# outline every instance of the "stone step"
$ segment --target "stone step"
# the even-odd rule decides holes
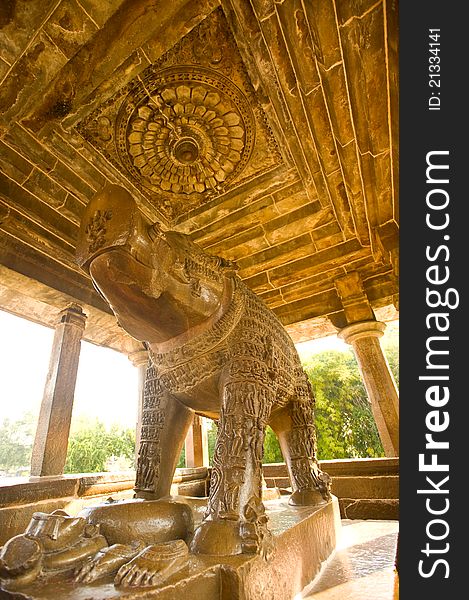
[[[290,480],[288,476],[283,476],[285,477],[265,477],[265,479],[267,487],[271,488],[276,487],[280,489],[284,488],[289,488],[290,486]]]
[[[398,459],[366,459],[355,461],[323,461],[320,466],[332,477],[331,491],[338,498],[342,518],[359,519],[398,520],[399,516],[399,488]],[[290,482],[285,464],[276,464],[264,465],[264,474],[267,486],[291,491]]]
[[[366,499],[340,498],[339,502],[341,517],[348,519],[364,519],[387,520],[399,520],[399,499]]]
[[[339,498],[372,499],[372,498],[381,499],[399,499],[399,477],[396,475],[388,476],[347,477],[347,476],[332,477],[331,492]],[[290,488],[290,481],[288,477],[267,477],[266,482],[268,487],[276,487],[282,489],[286,489]]]
[[[399,477],[395,475],[387,476],[370,476],[350,477],[346,476],[332,477],[332,484],[331,489],[333,494],[340,498],[369,499],[399,499]]]
[[[384,475],[399,475],[399,458],[383,458],[338,459],[318,461],[321,469],[326,472],[332,477],[337,476],[361,476]],[[266,478],[271,477],[275,478],[288,476],[287,469],[285,463],[268,463],[263,465],[263,471]]]

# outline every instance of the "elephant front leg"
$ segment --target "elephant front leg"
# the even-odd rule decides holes
[[[264,434],[272,403],[271,392],[256,381],[230,381],[224,386],[217,438],[213,462],[208,507],[202,525],[196,530],[191,546],[192,552],[219,555],[266,552],[270,543],[270,533],[267,528],[267,519],[262,501],[262,465]]]
[[[136,497],[148,499],[158,499],[169,495],[175,469],[180,456],[186,435],[193,418],[193,413],[165,390],[157,376],[154,367],[149,366],[146,375],[144,390],[141,437],[137,466],[137,471],[135,487]]]

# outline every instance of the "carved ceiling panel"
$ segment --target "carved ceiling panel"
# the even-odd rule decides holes
[[[190,211],[214,200],[237,185],[250,181],[281,164],[282,159],[266,117],[257,99],[221,9],[217,9],[162,57],[90,114],[77,128],[81,135],[128,177],[132,182],[171,223]]]

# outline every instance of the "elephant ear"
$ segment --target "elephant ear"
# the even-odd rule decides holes
[[[208,254],[196,243],[188,235],[173,231],[169,231],[163,234],[165,239],[177,254],[183,254],[187,257],[213,271],[229,276],[235,274],[238,269],[237,264],[233,261],[224,258],[219,256]]]

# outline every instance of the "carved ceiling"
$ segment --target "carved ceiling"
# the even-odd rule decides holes
[[[173,225],[190,211],[224,194],[244,181],[255,185],[255,178],[281,163],[281,157],[263,111],[256,96],[222,10],[217,9],[159,59],[117,92],[76,127],[78,131],[137,187],[153,206],[165,216],[169,225]]]
[[[397,2],[362,0],[280,0],[175,0],[163,4],[154,0],[10,0],[0,5],[0,307],[51,325],[65,302],[78,300],[89,313],[88,337],[99,343],[127,350],[133,345],[116,327],[109,312],[74,259],[79,220],[89,199],[108,181],[126,186],[147,217],[188,234],[209,252],[238,262],[240,275],[296,335],[331,333],[369,304],[377,314],[394,314],[398,301],[398,24]]]

